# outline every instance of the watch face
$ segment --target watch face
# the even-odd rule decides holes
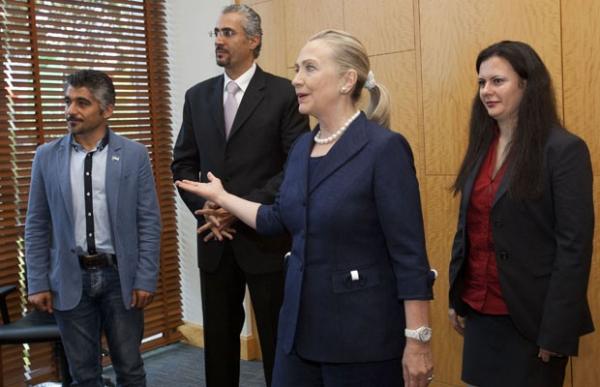
[[[430,341],[432,335],[432,331],[431,328],[427,327],[423,327],[419,330],[418,335],[419,333],[419,340],[423,342],[427,342]]]

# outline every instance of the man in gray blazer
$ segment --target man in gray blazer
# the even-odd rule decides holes
[[[58,324],[73,380],[77,386],[101,386],[100,342],[101,332],[106,334],[118,384],[125,386],[145,386],[145,373],[139,349],[143,334],[143,310],[152,300],[158,277],[161,227],[159,208],[150,161],[145,146],[113,133],[108,127],[108,120],[113,113],[115,94],[113,83],[105,73],[92,70],[80,70],[68,76],[65,85],[65,114],[70,134],[39,147],[34,157],[25,230],[25,241],[29,300],[37,309],[54,314]]]

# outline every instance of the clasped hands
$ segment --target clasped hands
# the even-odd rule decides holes
[[[226,238],[232,240],[236,231],[232,226],[237,218],[221,207],[211,201],[207,200],[202,209],[195,211],[195,215],[203,215],[206,223],[197,229],[197,233],[200,234],[209,231],[207,235],[202,239],[206,242],[212,239],[217,239],[218,241],[222,241]]]
[[[216,203],[218,197],[226,193],[220,180],[210,172],[207,173],[208,183],[204,183],[188,180],[175,181],[176,186],[181,189],[202,197],[206,200],[203,208],[195,211],[195,215],[202,215],[206,223],[197,229],[197,233],[200,234],[209,231],[203,240],[206,242],[212,239],[216,239],[223,242],[224,238],[232,240],[236,231],[231,225],[238,219]]]

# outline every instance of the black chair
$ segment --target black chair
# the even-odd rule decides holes
[[[59,367],[60,376],[64,386],[69,386],[72,381],[68,370],[68,366],[57,325],[53,315],[48,313],[33,310],[20,320],[13,322],[10,321],[6,299],[7,295],[16,289],[15,285],[0,286],[0,309],[3,325],[0,325],[0,346],[7,344],[16,344],[46,342],[54,342],[55,354]],[[0,387],[3,387],[3,382],[0,376]],[[0,363],[0,370],[3,368]]]

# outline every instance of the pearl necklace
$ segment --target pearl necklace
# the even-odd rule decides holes
[[[318,144],[327,144],[331,143],[335,141],[346,131],[348,127],[356,118],[360,113],[360,111],[358,111],[353,115],[346,121],[344,125],[331,135],[325,138],[320,137],[322,131],[317,132],[317,133],[314,137],[314,142]]]

